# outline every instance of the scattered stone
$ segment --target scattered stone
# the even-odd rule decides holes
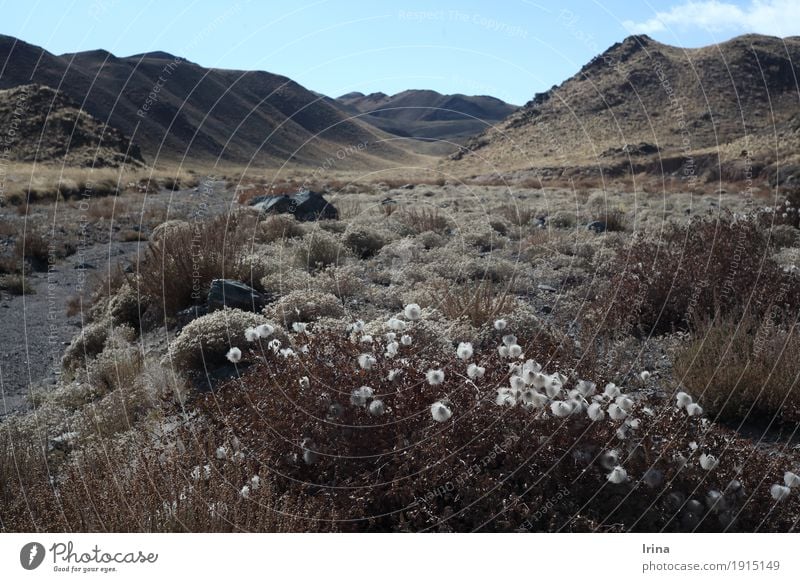
[[[227,279],[216,279],[211,282],[206,304],[207,312],[211,312],[224,307],[240,309],[246,311],[259,311],[266,303],[264,296],[249,286],[239,281]]]
[[[74,268],[77,269],[83,270],[96,269],[96,268],[97,267],[90,263],[86,262],[83,262],[76,264]]]
[[[536,287],[540,290],[548,292],[552,292],[554,293],[558,291],[555,287],[545,284],[540,284]]]
[[[338,219],[339,214],[337,209],[324,198],[319,192],[304,191],[289,195],[270,196],[266,195],[254,197],[248,203],[251,207],[264,213],[281,214],[292,214],[298,221],[313,221],[325,219]]]

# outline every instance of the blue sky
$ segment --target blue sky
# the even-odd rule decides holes
[[[406,0],[362,2],[343,0],[242,0],[227,3],[199,0],[192,2],[101,0],[32,1],[0,2],[0,31],[57,53],[103,48],[121,57],[152,50],[164,50],[206,66],[240,69],[258,69],[286,75],[313,90],[333,96],[352,91],[393,93],[409,88],[428,88],[450,93],[491,94],[518,105],[574,74],[589,59],[633,32],[644,32],[661,42],[683,46],[699,46],[722,41],[747,31],[784,36],[800,34],[800,0],[736,0],[627,2],[623,0],[546,2],[529,0]]]

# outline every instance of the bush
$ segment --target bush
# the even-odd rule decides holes
[[[6,275],[0,275],[0,291],[4,291],[11,295],[19,295],[36,293],[35,291],[30,285],[26,285],[25,278],[23,275],[17,274],[8,274]]]
[[[163,315],[167,317],[195,302],[198,298],[206,296],[211,280],[221,278],[237,278],[238,273],[233,272],[237,257],[246,249],[252,232],[245,216],[240,213],[220,216],[206,222],[188,225],[164,223],[156,229],[138,269],[138,290],[147,302],[164,311]]]
[[[376,231],[364,226],[353,226],[346,231],[343,242],[354,254],[362,259],[366,259],[375,255],[385,244],[385,239]]]
[[[332,265],[340,265],[345,259],[348,253],[336,236],[321,230],[315,230],[306,235],[302,240],[297,243],[294,256],[296,265],[310,271]]]
[[[430,208],[424,207],[420,209],[415,206],[404,210],[399,214],[400,220],[416,234],[420,234],[427,231],[432,231],[441,234],[446,234],[450,228],[450,222],[445,216],[441,215],[438,208]]]
[[[744,441],[669,406],[657,407],[651,417],[635,405],[630,415],[640,420],[622,441],[615,434],[624,421],[589,422],[584,413],[563,419],[520,406],[497,406],[497,387],[508,385],[508,364],[494,351],[474,353],[472,359],[486,368],[485,376],[474,381],[464,381],[465,362],[456,360],[454,347],[449,357],[402,347],[398,358],[383,357],[384,342],[371,345],[376,361],[365,371],[357,362],[365,347],[333,331],[313,334],[308,340],[309,351],[287,359],[272,353],[246,370],[241,378],[200,399],[200,412],[209,422],[210,441],[221,445],[232,431],[238,436],[238,445],[253,465],[273,468],[275,490],[295,499],[317,491],[340,518],[335,527],[348,531],[591,531],[610,526],[638,531],[708,531],[762,529],[787,531],[794,523],[794,511],[772,512],[768,484],[783,479],[773,463],[740,475],[735,460],[744,451],[758,455]],[[705,505],[705,490],[724,491],[732,478],[741,480],[749,496],[726,495],[724,516]],[[721,465],[709,473],[698,465],[699,452],[721,455]],[[684,502],[697,491],[702,482],[701,511],[684,509]],[[442,369],[443,383],[431,386],[426,373],[429,368]],[[608,476],[616,463],[624,470],[620,484],[610,483]],[[689,443],[703,436],[701,451],[695,452]],[[689,457],[685,465],[672,459],[680,453]],[[660,439],[636,438],[638,433],[659,435]],[[613,446],[620,461],[607,461]],[[796,508],[800,503],[795,495],[785,502]],[[316,523],[314,530],[328,530],[326,523]],[[390,370],[402,371],[389,381]],[[655,476],[646,486],[644,476]]]
[[[345,313],[341,300],[333,294],[302,290],[296,290],[287,294],[271,305],[265,310],[268,316],[280,322],[288,329],[296,322],[307,323],[314,322],[323,317],[336,318],[342,317]]]
[[[169,346],[169,357],[174,368],[180,371],[199,371],[226,363],[226,353],[233,347],[238,347],[243,350],[246,344],[245,329],[265,323],[270,323],[266,316],[236,309],[225,308],[195,319],[187,324]],[[274,337],[285,341],[285,335],[276,327]]]
[[[101,353],[110,332],[111,323],[106,319],[90,323],[82,328],[80,333],[74,338],[66,349],[62,358],[62,367],[68,371],[73,371],[83,365],[90,359]]]
[[[748,302],[757,317],[763,316],[773,303],[785,303],[795,308],[800,307],[800,290],[793,275],[785,272],[771,259],[772,251],[767,237],[754,221],[723,217],[718,220],[696,220],[684,225],[669,225],[657,240],[647,235],[636,235],[630,245],[619,249],[616,258],[609,266],[611,274],[609,283],[597,294],[589,311],[589,331],[595,333],[597,326],[615,333],[658,333],[691,329],[697,320],[711,318],[718,314],[741,314]]]
[[[294,217],[294,215],[279,215],[271,216],[259,224],[256,237],[256,242],[268,243],[283,240],[302,237],[305,233],[305,229]]]
[[[782,315],[776,312],[774,316],[761,320],[749,314],[741,318],[726,316],[707,323],[697,331],[697,337],[681,350],[675,358],[675,372],[690,394],[696,398],[712,417],[716,416],[725,421],[771,422],[775,419],[794,424],[800,421],[800,338],[795,327],[787,328],[781,323]]]

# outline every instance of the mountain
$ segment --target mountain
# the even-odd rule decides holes
[[[468,138],[503,120],[518,108],[496,98],[487,96],[445,95],[429,90],[408,90],[391,96],[379,92],[366,95],[357,91],[336,98],[338,102],[354,115],[380,129],[399,136],[433,140],[443,140],[462,143]]]
[[[129,137],[149,163],[186,159],[211,163],[218,159],[243,164],[268,162],[318,165],[329,158],[335,160],[337,168],[370,167],[388,160],[405,162],[418,160],[418,156],[396,142],[393,137],[358,119],[353,119],[331,99],[322,98],[287,78],[260,71],[241,71],[205,68],[182,58],[161,51],[120,58],[102,49],[56,56],[40,48],[8,36],[0,36],[0,90],[34,83],[55,88],[101,122],[116,128]]]
[[[800,106],[798,86],[800,59],[800,37],[780,38],[748,34],[717,45],[688,49],[661,44],[646,36],[632,36],[616,44],[584,66],[574,77],[534,98],[496,127],[470,139],[465,148],[453,155],[450,162],[458,171],[474,173],[499,171],[510,176],[568,177],[574,175],[612,175],[648,172],[706,180],[745,178],[749,175],[783,179],[796,172],[800,180]]]
[[[135,164],[143,162],[139,148],[131,144],[128,138],[116,129],[107,125],[81,109],[79,105],[60,92],[44,85],[31,84],[0,91],[0,127],[4,128],[2,139],[7,148],[9,160],[19,162],[46,161],[56,160],[71,166],[116,167],[126,162]]]

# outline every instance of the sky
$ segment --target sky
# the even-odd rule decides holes
[[[585,62],[632,33],[644,33],[663,43],[687,47],[710,45],[749,32],[783,36],[800,35],[800,0],[728,0],[688,1],[563,0],[558,2],[523,0],[379,0],[357,2],[353,0],[241,0],[237,2],[140,0],[34,0],[0,1],[0,32],[42,47],[55,54],[103,48],[121,57],[159,49],[208,67],[269,71],[290,77],[309,89],[334,97],[353,91],[395,93],[407,89],[432,89],[444,93],[492,95],[518,105],[575,74]]]

